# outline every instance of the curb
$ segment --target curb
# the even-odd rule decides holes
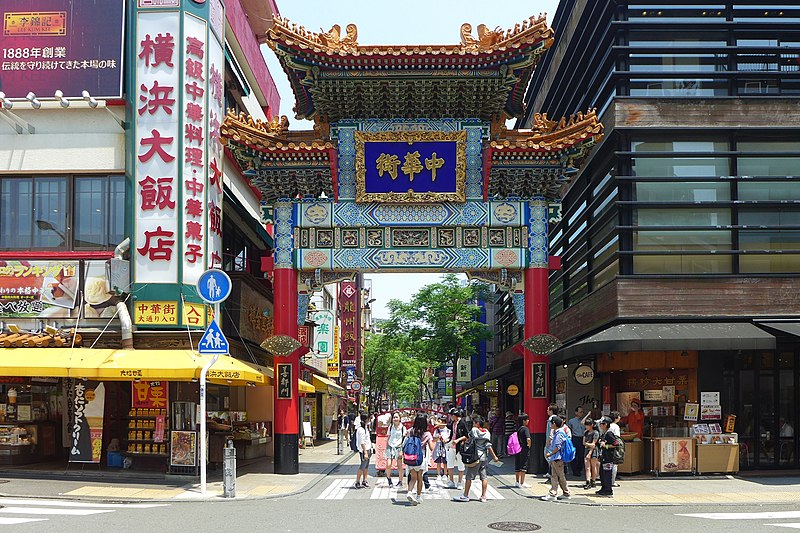
[[[87,496],[69,496],[61,494],[55,495],[38,495],[10,494],[0,491],[0,498],[18,498],[40,500],[57,500],[120,504],[165,503],[175,504],[199,502],[235,502],[265,500],[287,497],[304,493],[310,490],[337,468],[348,461],[354,456],[355,452],[349,451],[335,462],[331,463],[304,486],[294,491],[277,494],[246,496],[229,499],[216,495],[212,496],[184,499],[150,499],[115,497],[108,498]]]
[[[691,506],[692,507],[699,507],[712,506],[717,507],[738,506],[743,504],[740,502],[707,502],[685,503],[616,503],[612,498],[606,499],[595,499],[590,496],[581,494],[575,494],[568,500],[562,500],[543,502],[541,503],[552,504],[575,505],[589,507],[683,507]],[[490,476],[496,479],[506,487],[517,495],[526,499],[539,501],[539,497],[526,493],[521,492],[506,480],[509,474],[504,474],[496,471],[492,473],[490,468]],[[795,505],[797,501],[792,500],[788,501],[754,501],[749,503],[753,505],[764,506],[787,505]],[[538,480],[543,479],[535,475],[528,475],[529,478]]]

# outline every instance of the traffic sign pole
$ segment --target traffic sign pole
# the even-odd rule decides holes
[[[207,416],[206,395],[206,386],[207,374],[209,370],[218,360],[219,353],[213,355],[211,361],[202,368],[200,378],[200,435],[201,443],[200,474],[201,494],[205,494],[207,486],[207,462],[206,460],[208,443],[206,437],[206,420]],[[220,311],[220,303],[214,304],[214,320],[221,328]]]
[[[200,276],[197,285],[198,293],[203,300],[214,305],[214,320],[221,331],[220,303],[229,297],[232,285],[230,278],[223,270],[209,269]],[[206,437],[207,421],[206,388],[208,371],[217,361],[220,354],[218,352],[213,354],[211,361],[202,367],[199,384],[200,420],[200,486],[201,494],[205,494],[207,487],[207,465],[208,445]]]

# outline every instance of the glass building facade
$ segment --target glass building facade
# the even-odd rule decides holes
[[[745,324],[774,336],[774,350],[758,350],[746,345],[718,348],[684,346],[697,360],[697,390],[721,390],[723,412],[738,414],[737,428],[743,443],[742,468],[799,467],[800,444],[790,429],[799,423],[798,367],[800,354],[800,303],[793,294],[800,292],[800,90],[800,7],[794,2],[646,2],[562,0],[553,22],[557,40],[537,69],[528,92],[527,116],[517,126],[531,127],[534,113],[562,116],[596,107],[607,134],[573,182],[563,192],[563,218],[550,229],[551,254],[562,258],[562,268],[550,275],[551,330],[568,345],[583,342],[613,327],[628,324],[668,324],[674,322]],[[520,340],[503,316],[497,317],[506,347]],[[599,356],[589,348],[571,360],[553,360],[567,365]],[[762,321],[780,321],[781,329],[770,329]]]

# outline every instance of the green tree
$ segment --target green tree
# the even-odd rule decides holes
[[[481,283],[471,283],[465,284],[454,274],[444,275],[440,282],[425,286],[418,291],[408,303],[394,301],[389,304],[391,317],[383,327],[404,342],[407,353],[433,367],[444,364],[453,366],[453,389],[455,393],[455,381],[457,361],[461,358],[469,359],[475,354],[478,342],[491,338],[491,330],[479,320],[481,310],[476,301],[489,295],[488,287]]]
[[[364,378],[368,407],[371,412],[379,411],[381,396],[385,394],[391,404],[408,404],[413,403],[418,399],[419,383],[419,377],[424,374],[425,363],[407,353],[408,344],[403,335],[368,334],[363,354],[364,358]]]

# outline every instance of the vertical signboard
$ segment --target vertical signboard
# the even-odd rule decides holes
[[[73,389],[66,394],[70,401],[69,418],[71,422],[68,427],[70,431],[69,440],[69,462],[94,463],[99,463],[101,459],[105,396],[104,383],[75,380],[71,380],[67,385]]]
[[[187,2],[139,1],[136,6],[136,28],[134,88],[136,142],[133,173],[136,194],[135,223],[135,289],[142,300],[180,300],[184,296],[186,303],[176,302],[180,325],[202,328],[207,320],[198,313],[200,303],[192,290],[181,286],[194,286],[199,276],[209,267],[222,267],[222,180],[223,152],[219,134],[224,111],[224,7],[220,0],[204,2]],[[136,322],[145,327],[156,322]]]
[[[313,313],[312,318],[316,325],[313,345],[312,349],[315,357],[328,360],[332,358],[334,347],[334,317],[333,312],[326,310],[321,310]]]
[[[548,398],[546,382],[547,384],[547,363],[532,363],[532,389],[531,393],[533,398]]]
[[[143,12],[137,14],[135,87],[137,92],[137,110],[135,114],[135,227],[134,246],[135,266],[135,283],[157,284],[178,283],[178,194],[180,190],[179,175],[180,119],[179,108],[180,14],[176,12]]]
[[[276,365],[277,367],[276,379],[277,395],[278,399],[292,399],[292,365],[289,363],[280,363]]]
[[[339,354],[340,348],[339,344],[340,334],[340,326],[336,325],[334,329],[333,344],[333,352],[331,358],[328,359],[328,369],[327,371],[328,377],[335,378],[340,378],[340,361]]]
[[[218,268],[222,266],[222,209],[223,187],[222,177],[223,171],[223,147],[220,137],[220,127],[224,117],[224,69],[225,61],[223,44],[224,40],[224,13],[220,0],[209,0],[210,26],[213,31],[209,31],[208,47],[207,110],[207,165],[208,187],[206,196],[207,204],[207,253],[206,262],[209,268]]]
[[[201,274],[206,270],[204,258],[205,254],[205,215],[207,182],[206,177],[206,131],[205,124],[207,76],[207,29],[205,21],[184,12],[183,38],[181,42],[182,48],[183,82],[181,88],[182,98],[183,142],[182,205],[183,225],[181,233],[183,240],[183,258],[182,283],[194,285]]]
[[[358,364],[359,294],[356,283],[351,281],[340,282],[340,288],[338,300],[341,330],[340,349],[340,362],[347,375],[347,388],[349,389],[352,382],[355,378],[355,370]],[[353,371],[347,371],[351,367]]]

